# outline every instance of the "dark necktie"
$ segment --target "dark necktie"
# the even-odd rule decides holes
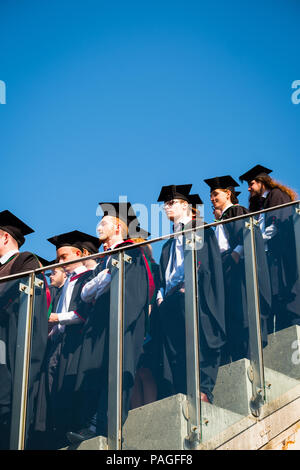
[[[171,245],[171,257],[170,270],[170,274],[172,273],[176,265],[176,238],[173,238]]]

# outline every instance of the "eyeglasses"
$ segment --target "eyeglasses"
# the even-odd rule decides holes
[[[166,201],[164,204],[164,208],[169,207],[171,207],[175,204],[181,201],[175,199],[174,200]]]

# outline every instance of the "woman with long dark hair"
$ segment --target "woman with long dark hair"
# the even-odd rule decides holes
[[[250,212],[254,212],[274,207],[274,210],[263,213],[257,217],[264,241],[269,268],[272,290],[272,312],[268,324],[269,334],[295,324],[300,324],[300,294],[299,271],[296,260],[296,244],[293,223],[294,206],[287,206],[276,210],[277,206],[297,200],[297,194],[293,189],[273,179],[270,175],[272,170],[257,164],[256,166],[240,176],[240,180],[248,182],[248,190],[250,194],[249,205]]]

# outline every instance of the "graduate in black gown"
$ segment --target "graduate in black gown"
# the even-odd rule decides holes
[[[66,279],[63,286],[53,300],[52,311],[48,319],[51,330],[48,341],[47,360],[45,366],[46,377],[44,394],[46,407],[40,409],[39,430],[46,431],[49,436],[49,446],[63,446],[66,442],[66,433],[69,428],[77,425],[79,417],[78,397],[74,390],[78,369],[78,364],[82,343],[82,329],[89,312],[88,306],[81,299],[81,291],[84,284],[90,275],[90,271],[84,266],[81,260],[83,253],[81,232],[75,230],[49,238],[48,241],[56,247],[56,262],[75,261],[65,267]]]
[[[0,370],[0,449],[7,449],[9,445],[10,424],[16,348],[20,295],[19,286],[23,279],[17,279],[0,283],[0,341],[1,347]],[[34,231],[9,211],[0,211],[0,278],[36,269],[40,267],[38,259],[35,255],[29,252],[19,252],[20,247],[25,243],[25,236]],[[35,289],[35,309],[32,335],[31,360],[29,375],[27,416],[27,436],[34,417],[34,402],[36,397],[41,367],[46,349],[47,337],[47,303],[44,289]]]
[[[265,249],[268,261],[271,281],[272,295],[272,312],[268,324],[269,333],[285,328],[294,324],[300,324],[300,294],[299,271],[296,260],[296,243],[293,222],[293,215],[295,211],[295,205],[275,210],[276,206],[296,200],[297,196],[294,190],[274,180],[270,175],[272,170],[261,165],[257,165],[240,176],[240,180],[247,182],[250,195],[250,211],[257,211],[274,207],[274,210],[257,216],[265,244]]]
[[[159,317],[163,338],[163,348],[164,356],[162,377],[166,395],[174,393],[186,393],[186,347],[185,324],[185,294],[184,273],[184,257],[183,238],[181,235],[168,241],[163,245],[160,261],[162,285],[157,297]],[[213,389],[216,381],[221,354],[221,350],[225,342],[224,295],[222,268],[222,262],[215,235],[212,228],[202,230],[204,241],[202,247],[197,250],[197,268],[198,274],[199,308],[200,365],[201,399],[208,402],[213,402]],[[163,201],[167,217],[174,222],[174,231],[179,232],[181,230],[203,225],[202,221],[190,206],[195,202],[197,195],[188,195],[192,185],[170,185],[162,188],[158,201]]]
[[[87,282],[82,291],[82,299],[91,309],[88,319],[84,326],[83,333],[83,342],[76,385],[76,390],[82,393],[82,425],[81,429],[69,429],[68,438],[72,443],[77,443],[101,433],[105,435],[107,431],[107,404],[108,382],[109,350],[110,286],[112,273],[116,269],[112,263],[115,256],[109,256],[109,251],[114,248],[135,246],[133,242],[128,238],[128,225],[132,211],[131,203],[100,203],[104,214],[97,228],[99,239],[103,244],[105,251],[103,257],[94,271],[91,280]],[[138,362],[143,350],[146,317],[148,313],[149,290],[151,286],[143,252],[140,248],[133,248],[126,252],[131,258],[131,263],[125,262],[124,321],[124,354],[123,369],[123,400],[122,421],[126,419],[130,404],[130,396],[134,383],[134,379]]]
[[[216,227],[216,234],[222,258],[225,290],[225,309],[227,342],[223,359],[225,363],[246,357],[250,358],[249,343],[249,326],[247,304],[243,239],[243,231],[246,220],[241,219],[232,222],[221,224]],[[210,188],[210,195],[214,210],[220,212],[218,220],[225,220],[247,214],[249,210],[238,204],[235,189],[239,185],[229,174],[204,180]],[[266,322],[270,312],[271,295],[267,264],[261,235],[258,229],[255,229],[256,250],[259,258],[258,267],[258,272],[260,292],[261,320],[263,343],[266,344],[267,338]]]

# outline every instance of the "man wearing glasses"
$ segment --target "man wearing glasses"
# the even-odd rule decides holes
[[[213,399],[212,393],[216,380],[220,359],[220,351],[225,342],[224,299],[224,292],[221,259],[214,231],[210,228],[203,231],[204,241],[202,245],[197,247],[197,265],[199,300],[198,311],[199,317],[201,399],[211,403]],[[161,323],[163,336],[163,344],[168,361],[168,365],[164,363],[164,379],[172,385],[168,393],[186,393],[186,349],[185,326],[185,289],[189,287],[184,284],[184,237],[180,235],[167,241],[163,246],[160,261],[162,280],[161,288],[157,297],[157,303],[159,307],[159,318]],[[163,186],[158,201],[164,201],[164,208],[167,216],[174,224],[174,233],[187,229],[203,225],[195,205],[203,202],[198,195],[189,195],[192,184],[177,186]],[[169,367],[171,372],[168,377]]]

